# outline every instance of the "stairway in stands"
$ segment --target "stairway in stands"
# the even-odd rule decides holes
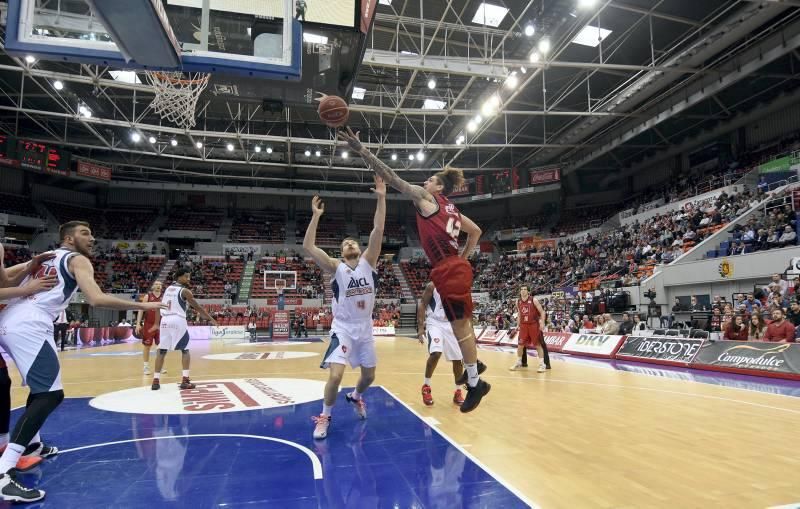
[[[333,300],[333,293],[331,287],[331,279],[332,275],[327,273],[323,273],[324,289],[324,303],[331,303]]]
[[[173,269],[176,263],[176,260],[166,260],[166,261],[158,275],[158,280],[165,283],[167,277]]]
[[[247,261],[240,280],[238,302],[243,303],[249,299],[251,294],[256,265],[255,261]]]
[[[412,290],[406,279],[404,274],[399,264],[392,263],[393,272],[400,282],[403,298],[408,299],[413,299],[414,295]]]
[[[232,229],[234,219],[230,217],[225,217],[217,230],[215,240],[217,242],[228,242]]]

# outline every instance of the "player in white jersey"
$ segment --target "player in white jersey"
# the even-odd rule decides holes
[[[463,357],[450,323],[447,318],[439,295],[432,282],[428,282],[417,305],[417,327],[420,344],[427,340],[429,355],[426,364],[424,383],[421,390],[423,402],[427,407],[434,404],[431,392],[431,379],[441,356],[443,352],[447,361],[451,361],[455,382],[463,374]],[[460,386],[456,382],[454,392],[453,403],[461,405],[464,399]]]
[[[201,317],[216,327],[217,323],[203,307],[196,302],[191,291],[187,287],[190,283],[191,273],[188,268],[182,267],[176,270],[173,284],[164,290],[161,301],[165,305],[158,313],[156,318],[160,333],[160,342],[151,389],[160,390],[160,378],[166,354],[170,350],[182,351],[182,380],[180,386],[180,390],[195,389],[195,384],[191,383],[189,376],[190,364],[190,353],[188,348],[189,338],[188,325],[186,317],[187,306],[191,306]]]
[[[353,368],[360,367],[361,373],[355,390],[346,395],[346,400],[353,404],[360,418],[366,419],[366,406],[361,396],[373,381],[377,362],[372,327],[372,316],[377,289],[377,278],[376,267],[382,244],[386,210],[386,186],[379,177],[375,177],[375,188],[371,190],[378,196],[373,228],[367,248],[362,255],[358,240],[350,238],[343,239],[341,246],[343,260],[333,259],[316,246],[316,233],[320,219],[324,212],[324,204],[317,195],[312,200],[312,218],[305,234],[303,245],[304,249],[326,273],[332,274],[331,283],[334,296],[331,341],[324,358],[321,367],[329,369],[329,377],[325,390],[322,414],[315,418],[316,425],[313,435],[315,439],[326,439],[331,417],[332,408],[335,403],[346,363]]]
[[[54,257],[41,263],[37,270],[23,279],[23,286],[33,279],[57,276],[57,284],[49,290],[26,297],[13,299],[6,308],[0,312],[0,344],[16,363],[24,384],[30,387],[26,408],[11,434],[10,442],[0,458],[0,500],[14,502],[33,502],[45,497],[44,491],[26,488],[17,482],[12,471],[23,453],[32,453],[45,457],[57,454],[57,449],[42,444],[39,438],[39,431],[45,421],[64,398],[59,362],[54,341],[53,322],[60,312],[65,310],[75,292],[80,288],[90,306],[120,310],[157,309],[161,303],[143,303],[115,298],[102,292],[95,281],[93,268],[90,260],[95,240],[87,223],[74,221],[62,225],[59,232],[61,245]]]

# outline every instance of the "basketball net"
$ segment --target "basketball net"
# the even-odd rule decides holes
[[[204,73],[194,73],[151,71],[144,71],[154,91],[155,97],[149,106],[164,119],[188,129],[196,125],[195,111],[199,97],[208,84],[210,74]]]
[[[282,295],[287,286],[287,281],[284,279],[275,279],[274,284],[278,295]]]

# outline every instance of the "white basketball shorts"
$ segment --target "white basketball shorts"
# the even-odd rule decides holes
[[[331,363],[341,364],[345,365],[349,364],[353,368],[361,367],[368,368],[374,368],[377,364],[377,360],[374,337],[362,338],[356,339],[351,337],[344,333],[338,332],[331,332],[330,343],[324,357],[321,368],[327,369]]]
[[[54,340],[54,328],[51,317],[31,311],[23,313],[0,313],[0,344],[14,361],[20,373],[24,385],[28,385],[32,394],[63,390],[61,375],[61,369]]]
[[[162,319],[160,326],[160,342],[159,349],[166,350],[184,350],[188,349],[189,337],[187,320],[179,316],[174,318],[167,316]]]
[[[428,341],[428,350],[429,354],[438,352],[444,354],[447,361],[457,361],[464,360],[456,338],[449,323],[440,323],[428,321],[426,325],[426,333]]]

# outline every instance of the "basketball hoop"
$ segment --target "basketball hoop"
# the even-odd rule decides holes
[[[275,279],[274,282],[275,288],[277,292],[278,295],[282,295],[287,286],[287,281],[284,279]]]
[[[204,73],[194,73],[151,71],[144,71],[155,93],[155,97],[150,106],[164,119],[174,123],[183,128],[192,128],[196,125],[195,111],[199,97],[208,84],[210,74]]]

